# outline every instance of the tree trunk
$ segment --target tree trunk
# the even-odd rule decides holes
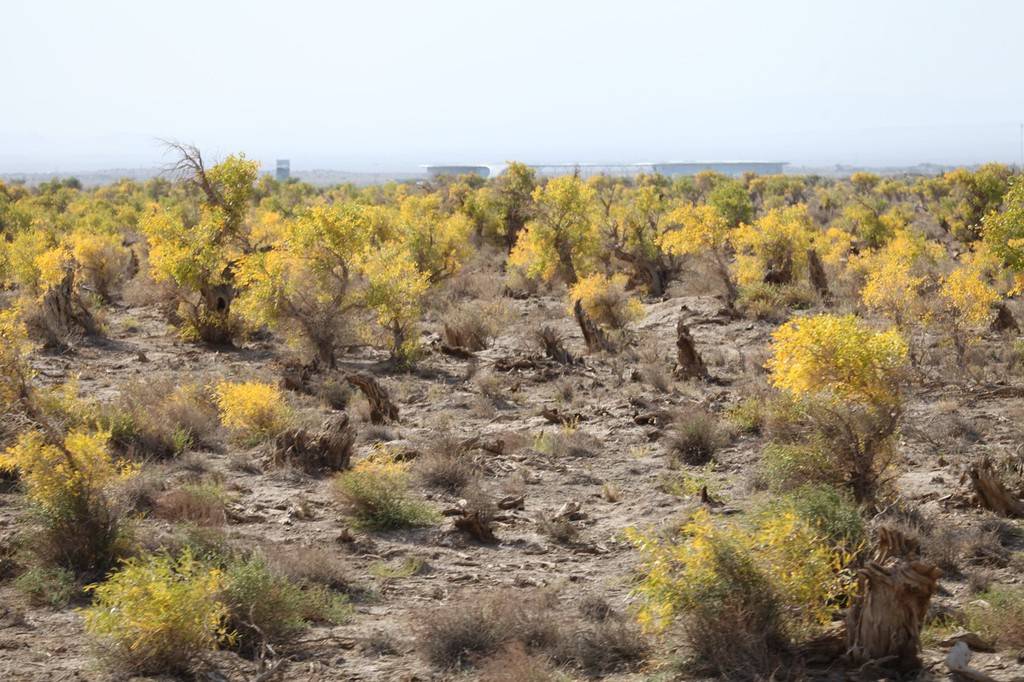
[[[999,302],[996,306],[996,315],[992,322],[991,327],[992,331],[1000,332],[1007,331],[1020,331],[1019,325],[1014,316],[1005,302]]]
[[[828,304],[831,299],[827,278],[823,265],[817,253],[814,249],[808,249],[807,253],[809,276],[812,285],[824,304]]]
[[[369,402],[371,410],[371,423],[380,424],[390,421],[398,421],[399,417],[398,407],[392,403],[389,395],[386,389],[378,383],[374,377],[364,374],[355,373],[347,375],[347,381],[361,391]]]
[[[684,321],[681,317],[677,323],[676,331],[677,335],[677,363],[674,372],[680,379],[706,379],[708,374],[705,364],[696,349],[695,344]]]
[[[92,335],[98,333],[99,328],[93,316],[80,299],[74,287],[75,276],[73,268],[67,267],[61,281],[45,292],[38,311],[31,315],[27,325],[43,339],[44,346],[48,348],[61,349],[67,348],[73,340],[83,335]]]
[[[1008,491],[993,469],[990,462],[987,458],[983,458],[969,469],[969,475],[978,504],[983,507],[1005,517],[1024,517],[1024,502]]]
[[[874,559],[858,572],[858,597],[847,615],[847,642],[849,655],[852,661],[859,664],[873,663],[878,667],[904,673],[920,669],[920,632],[941,571],[931,564],[917,559],[917,545],[897,531],[883,527],[879,530],[880,538]]]
[[[581,301],[577,300],[574,306],[574,315],[576,320],[582,331],[587,348],[589,352],[604,351],[612,352],[614,347],[601,330],[586,313],[583,309]]]
[[[233,286],[225,284],[202,288],[200,292],[202,299],[199,305],[199,319],[195,321],[196,329],[202,341],[217,345],[233,345],[233,332],[230,317],[230,310],[234,295]]]

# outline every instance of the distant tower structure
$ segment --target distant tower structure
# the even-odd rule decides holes
[[[287,159],[278,159],[276,162],[276,170],[275,174],[276,180],[283,182],[290,178],[290,161]]]

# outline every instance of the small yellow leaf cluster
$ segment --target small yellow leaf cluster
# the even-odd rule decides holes
[[[596,274],[581,278],[569,291],[569,310],[571,314],[576,301],[580,301],[586,313],[598,323],[618,329],[633,321],[640,319],[644,314],[643,305],[637,298],[629,295],[626,289],[628,279],[625,274],[616,273],[609,277],[603,274]]]
[[[561,176],[534,190],[533,199],[536,205],[536,216],[520,234],[508,260],[509,266],[523,272],[528,278],[549,281],[561,276],[567,283],[573,283],[579,274],[591,271],[600,248],[600,242],[594,214],[595,190],[575,176]]]
[[[162,554],[130,558],[106,582],[88,587],[94,594],[94,604],[83,611],[86,631],[100,640],[110,655],[119,662],[140,673],[160,673],[187,668],[197,655],[234,640],[225,625],[229,609],[219,598],[226,584],[221,570],[203,565],[186,550],[178,560]]]
[[[713,608],[716,602],[734,600],[748,589],[769,589],[779,601],[793,630],[806,632],[828,623],[835,610],[835,601],[851,590],[851,574],[845,569],[851,557],[846,550],[834,547],[791,509],[781,509],[774,513],[759,516],[752,527],[715,521],[706,510],[697,511],[681,529],[677,540],[665,540],[630,529],[626,534],[639,548],[644,558],[643,578],[635,592],[644,599],[639,612],[640,622],[647,628],[659,630],[668,626],[679,613],[698,608]],[[727,554],[744,563],[751,584],[737,584],[738,574],[736,570],[723,571],[721,562]]]
[[[822,394],[873,405],[889,404],[897,400],[902,368],[906,365],[908,352],[907,345],[898,331],[875,332],[854,315],[841,316],[823,314],[810,317],[794,319],[779,327],[772,335],[771,356],[766,365],[771,372],[770,383],[798,398]]]
[[[865,274],[865,282],[861,292],[861,299],[868,308],[883,313],[899,326],[915,322],[925,317],[921,288],[929,281],[929,272],[943,255],[943,246],[928,241],[924,236],[905,230],[898,233],[881,249],[867,253],[850,264],[851,270]]]
[[[50,515],[60,515],[83,499],[100,491],[114,480],[132,475],[136,469],[119,465],[110,457],[107,447],[109,433],[76,429],[68,433],[61,448],[48,443],[38,431],[27,431],[21,434],[16,443],[0,454],[0,470],[17,472],[26,489],[29,499]]]
[[[807,271],[807,250],[813,245],[816,235],[813,222],[804,204],[773,209],[751,224],[741,224],[731,234],[730,239],[736,250],[735,270],[737,283],[742,287],[751,287],[762,283],[770,270],[791,269],[792,283],[805,279]]]
[[[428,274],[419,270],[407,251],[398,244],[394,243],[384,246],[369,255],[363,266],[363,273],[366,279],[366,287],[362,295],[364,303],[375,312],[378,325],[391,334],[390,347],[393,356],[400,359],[412,359],[418,347],[415,329],[421,310],[423,298],[430,285]]]
[[[721,248],[725,243],[729,234],[730,226],[727,220],[714,206],[707,204],[696,205],[685,203],[670,212],[666,219],[668,223],[679,225],[678,229],[669,230],[663,233],[658,240],[659,247],[667,253],[674,255],[684,255],[701,253],[713,249]]]
[[[27,399],[29,394],[29,383],[32,373],[25,357],[29,350],[29,345],[26,329],[16,308],[0,311],[0,409],[5,414],[14,414],[17,410],[16,405]]]
[[[944,280],[938,294],[945,308],[952,318],[953,326],[963,330],[978,330],[985,327],[991,321],[993,314],[993,307],[1000,299],[999,293],[985,280],[981,271],[976,267],[965,265],[954,269]]]
[[[220,412],[221,422],[228,429],[243,443],[254,444],[276,435],[287,427],[291,418],[291,410],[284,401],[284,397],[279,389],[269,384],[253,381],[236,383],[222,382],[215,388],[215,401]]]

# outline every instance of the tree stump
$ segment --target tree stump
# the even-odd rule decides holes
[[[1018,323],[1006,303],[1001,301],[995,306],[996,310],[996,314],[991,324],[991,330],[997,332],[1012,331],[1019,332],[1020,328]]]
[[[676,326],[677,340],[677,363],[674,372],[681,379],[707,379],[708,373],[705,364],[696,349],[695,344],[686,324],[683,320],[679,319]]]
[[[273,460],[278,464],[289,462],[296,464],[309,473],[324,471],[339,471],[349,468],[352,451],[356,436],[355,430],[350,423],[348,415],[342,412],[331,416],[322,423],[319,430],[313,431],[301,428],[288,429],[277,436],[274,445]]]
[[[827,304],[831,300],[831,295],[829,290],[827,277],[822,263],[817,253],[814,249],[807,249],[807,256],[810,281],[813,287],[823,302]]]
[[[399,411],[397,406],[393,404],[387,391],[375,378],[369,375],[357,373],[347,375],[347,381],[361,391],[369,402],[371,411],[371,424],[381,424],[390,421],[399,421]]]
[[[847,615],[847,644],[849,659],[858,664],[869,664],[903,673],[920,669],[920,632],[941,571],[932,564],[917,559],[917,543],[892,529],[883,528],[879,530],[880,539],[873,560],[858,572],[858,597]]]
[[[73,267],[66,267],[61,282],[47,290],[44,294],[38,310],[29,316],[28,327],[41,338],[45,347],[60,349],[67,348],[73,340],[84,335],[94,335],[100,329],[91,313],[82,302],[74,288],[75,276]]]
[[[969,469],[969,476],[978,504],[983,507],[1005,517],[1024,517],[1024,502],[1008,491],[994,470],[988,458],[983,458]]]
[[[614,346],[603,332],[583,309],[581,301],[577,300],[574,305],[574,316],[583,334],[586,345],[589,352],[602,351],[606,351],[610,352],[614,350]]]
[[[469,535],[482,544],[496,544],[498,541],[491,528],[489,515],[485,515],[479,510],[468,511],[463,515],[454,519],[453,524],[455,528]]]
[[[769,263],[762,281],[766,284],[781,285],[792,283],[793,275],[793,259],[791,253],[787,253],[780,262]]]

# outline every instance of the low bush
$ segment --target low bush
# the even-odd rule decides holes
[[[844,567],[851,557],[821,539],[818,531],[789,509],[756,516],[751,527],[716,521],[704,510],[697,512],[674,539],[661,540],[630,530],[630,535],[645,557],[644,575],[635,592],[643,599],[639,614],[642,625],[660,630],[681,616],[685,636],[698,661],[726,679],[756,679],[780,673],[795,639],[812,634],[830,621],[838,604],[851,588],[853,577]]]
[[[16,472],[32,505],[39,528],[33,536],[31,550],[44,564],[62,567],[83,575],[100,575],[115,562],[125,548],[125,527],[122,521],[122,511],[111,498],[108,491],[118,481],[135,473],[134,469],[121,466],[112,459],[107,450],[108,433],[72,430],[61,443],[51,443],[39,431],[27,431],[22,434],[16,443],[0,455],[0,469]]]
[[[257,382],[242,382],[238,383],[222,382],[216,388],[216,403],[219,410],[222,424],[231,431],[234,437],[240,442],[247,445],[253,445],[272,438],[289,426],[292,417],[292,413],[279,389],[269,384]]]
[[[151,381],[139,381],[128,385],[117,403],[106,410],[105,418],[110,429],[112,445],[131,458],[167,458],[177,456],[195,447],[213,448],[218,427],[218,416],[216,407],[202,388],[194,384],[179,385],[168,379],[159,379]]]
[[[463,348],[472,351],[484,350],[490,346],[495,338],[503,329],[508,320],[509,313],[504,303],[498,300],[489,302],[485,301],[470,301],[449,310],[442,319],[442,332],[445,343],[450,346]]]
[[[33,606],[47,606],[51,608],[58,609],[65,607],[74,598],[81,593],[73,572],[57,567],[36,566],[30,568],[16,578],[14,585],[15,589],[26,597]]]
[[[784,496],[777,508],[790,509],[832,543],[852,550],[861,546],[866,538],[864,522],[857,505],[839,490],[829,485],[805,485],[794,490]]]
[[[1001,648],[1016,650],[1024,648],[1024,586],[994,585],[989,590],[978,595],[978,599],[967,606],[967,626]]]
[[[474,482],[480,476],[480,469],[471,454],[454,434],[446,432],[437,435],[428,446],[425,452],[416,459],[415,468],[418,475],[425,485],[450,493],[458,493]]]
[[[725,437],[716,417],[701,409],[691,409],[680,412],[676,417],[669,432],[668,446],[673,460],[690,465],[703,465],[710,461],[714,454],[725,443]]]
[[[237,634],[236,644],[242,652],[251,655],[258,654],[263,644],[280,645],[292,641],[309,627],[310,621],[341,623],[350,616],[350,608],[344,596],[332,592],[321,586],[304,587],[285,576],[273,572],[265,558],[258,553],[249,557],[229,564],[225,572],[223,599],[228,609],[227,623]]]
[[[128,559],[105,583],[89,586],[94,595],[94,604],[83,611],[86,631],[96,639],[105,658],[117,668],[139,674],[187,673],[203,654],[233,641],[233,635],[226,626],[228,608],[219,598],[225,586],[223,573],[196,560],[187,551],[177,560],[164,553]]]
[[[351,470],[339,473],[335,479],[335,488],[343,503],[359,524],[368,528],[383,530],[431,524],[437,519],[436,513],[421,501],[414,499],[409,489],[409,477],[408,464],[390,460],[384,456],[365,459],[354,466]]]
[[[526,594],[506,591],[489,594],[475,594],[467,597],[457,606],[450,605],[436,609],[424,618],[418,636],[419,647],[427,661],[440,669],[457,669],[469,666],[509,645],[519,644],[527,651],[536,651],[557,646],[560,636],[558,619],[552,611],[554,597],[545,593]]]
[[[179,488],[168,491],[156,500],[156,515],[164,519],[177,522],[183,521],[202,526],[214,526],[223,525],[228,520],[226,507],[228,500],[227,493],[221,485],[209,482],[187,483]]]

